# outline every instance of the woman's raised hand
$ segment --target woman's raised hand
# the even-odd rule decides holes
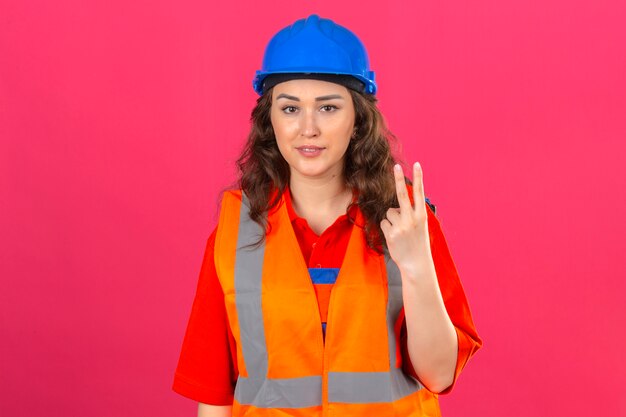
[[[396,164],[394,168],[394,176],[399,208],[392,207],[387,211],[386,218],[381,221],[380,225],[386,240],[390,256],[396,263],[401,271],[405,271],[415,277],[419,276],[420,268],[427,264],[423,262],[432,262],[428,229],[428,217],[423,186],[423,176],[420,164],[416,162],[413,166],[413,199],[415,203],[414,208],[410,201],[403,171],[400,165]]]

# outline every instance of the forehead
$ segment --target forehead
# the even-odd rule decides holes
[[[339,94],[345,97],[350,95],[348,89],[342,85],[326,81],[311,79],[295,79],[280,83],[274,86],[272,97],[276,97],[279,93],[284,93],[301,98],[315,97],[323,95],[335,94]]]

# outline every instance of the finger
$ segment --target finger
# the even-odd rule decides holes
[[[410,214],[410,210],[412,209],[411,203],[408,194],[406,184],[402,169],[400,165],[396,164],[394,167],[394,176],[397,196],[400,208],[401,214],[406,215]]]
[[[425,198],[423,182],[423,172],[421,166],[419,162],[415,162],[413,166],[413,194],[416,210],[420,210],[423,208],[425,211]]]
[[[399,222],[401,217],[400,209],[392,207],[387,210],[386,215],[386,219],[393,225]]]
[[[392,226],[388,219],[384,219],[380,222],[380,226],[384,236],[387,241],[388,237],[388,236]]]

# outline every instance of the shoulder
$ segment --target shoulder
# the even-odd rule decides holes
[[[242,189],[230,188],[222,191],[221,200],[233,198],[237,199],[241,201],[243,194]]]
[[[237,189],[225,189],[220,193],[218,206],[219,208],[219,217],[217,229],[218,236],[224,229],[225,225],[238,223],[238,218],[242,203],[242,191]]]
[[[244,194],[241,189],[231,188],[223,189],[220,193],[217,200],[219,209],[223,211],[225,207],[229,207],[238,206],[244,201]]]
[[[428,206],[436,216],[437,213],[436,212],[436,205],[432,203],[428,197],[425,197],[425,201]]]

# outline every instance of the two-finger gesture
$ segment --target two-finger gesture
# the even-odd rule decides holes
[[[401,166],[396,164],[394,168],[394,177],[399,208],[392,207],[387,211],[386,218],[381,221],[380,225],[384,235],[390,255],[400,269],[407,269],[417,273],[415,269],[419,268],[423,261],[431,257],[428,230],[428,220],[425,202],[425,196],[423,188],[423,177],[420,164],[416,162],[413,166],[413,195],[414,207],[411,203]]]

